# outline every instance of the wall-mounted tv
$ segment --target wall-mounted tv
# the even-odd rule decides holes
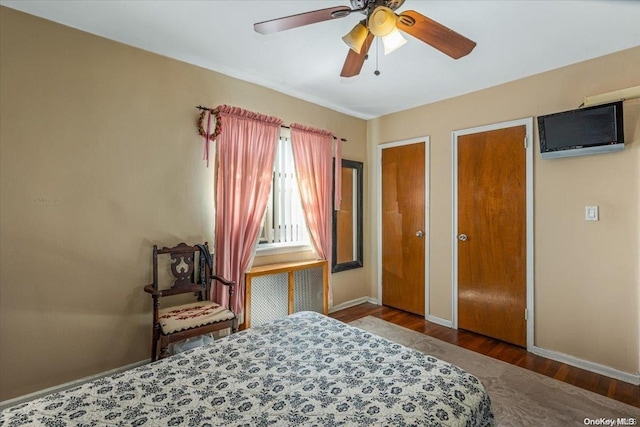
[[[537,117],[541,155],[542,159],[577,156],[624,150],[623,101],[616,102],[546,115]]]

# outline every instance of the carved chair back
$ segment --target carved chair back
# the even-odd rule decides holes
[[[174,247],[158,249],[156,244],[153,248],[153,287],[158,291],[160,284],[158,262],[158,256],[168,254],[171,261],[170,269],[173,282],[170,288],[162,290],[162,297],[191,292],[197,293],[199,301],[209,298],[211,267],[211,259],[208,249],[208,245],[205,241],[205,244],[192,246],[182,243]]]

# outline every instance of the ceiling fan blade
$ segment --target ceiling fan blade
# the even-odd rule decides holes
[[[397,23],[397,28],[413,36],[437,49],[455,59],[458,59],[470,53],[476,45],[476,43],[441,24],[415,11],[411,10],[400,13]],[[407,24],[414,21],[412,26]],[[407,16],[409,19],[402,19]]]
[[[369,32],[367,36],[359,54],[350,49],[347,56],[340,75],[342,77],[352,77],[357,75],[360,73],[368,52],[372,44],[374,37],[374,35]]]
[[[315,23],[348,16],[353,11],[349,7],[343,6],[336,7],[328,8],[289,16],[275,19],[254,24],[255,31],[264,35]]]

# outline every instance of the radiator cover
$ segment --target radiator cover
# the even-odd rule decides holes
[[[281,264],[273,265],[272,269],[268,266],[263,266],[251,270],[246,274],[247,299],[245,306],[245,327],[256,326],[295,312],[304,311],[312,311],[327,314],[327,270],[327,265],[326,261]]]

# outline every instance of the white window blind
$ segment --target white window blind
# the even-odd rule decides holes
[[[273,174],[273,180],[270,195],[260,236],[258,249],[276,248],[287,246],[309,246],[309,237],[300,200],[290,138],[280,137],[278,144]]]

